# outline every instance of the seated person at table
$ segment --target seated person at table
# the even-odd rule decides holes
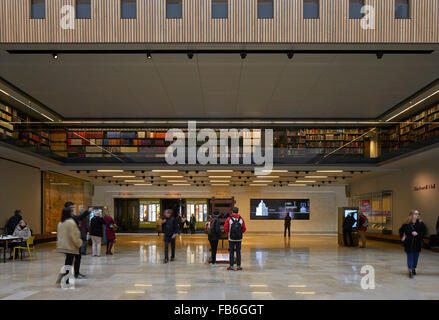
[[[17,226],[16,227],[12,235],[13,237],[17,237],[22,239],[20,240],[14,240],[11,244],[11,251],[10,258],[8,259],[13,259],[13,248],[19,246],[27,247],[27,240],[31,235],[31,231],[30,229],[24,220],[21,220]],[[17,253],[19,251],[16,251],[16,255]]]

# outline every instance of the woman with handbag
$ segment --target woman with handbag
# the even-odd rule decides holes
[[[422,249],[423,245],[423,239],[426,232],[426,228],[424,223],[420,219],[420,213],[416,210],[412,210],[409,215],[406,221],[402,226],[399,231],[400,237],[407,255],[407,263],[409,271],[409,277],[412,278],[416,275],[416,270],[420,253]]]
[[[104,218],[105,224],[105,229],[107,244],[107,249],[106,254],[108,255],[112,255],[112,248],[116,238],[115,229],[116,231],[117,226],[113,218],[107,213],[106,213]]]

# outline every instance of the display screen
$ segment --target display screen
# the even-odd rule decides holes
[[[310,199],[250,199],[250,218],[253,220],[281,220],[285,219],[286,215],[289,214],[292,220],[310,220]]]
[[[351,212],[355,220],[356,221],[358,220],[358,210],[354,209],[345,209],[344,211],[344,215],[345,219]],[[352,229],[356,229],[357,227],[357,222],[356,222],[355,223],[352,227]]]

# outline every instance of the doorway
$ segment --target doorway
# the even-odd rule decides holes
[[[139,226],[139,199],[114,199],[115,217],[116,223],[119,227],[119,231],[124,232],[138,232]]]
[[[185,215],[186,211],[186,203],[185,199],[163,199],[161,200],[161,204],[162,212],[163,212],[167,209],[172,209],[174,213],[174,216],[176,216],[180,213],[182,213],[182,215]]]

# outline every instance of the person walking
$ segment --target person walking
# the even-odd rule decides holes
[[[163,226],[162,230],[164,234],[164,247],[165,245],[164,253],[165,257],[164,258],[164,262],[165,264],[169,262],[169,244],[171,244],[171,261],[175,261],[175,239],[178,233],[178,226],[176,218],[173,215],[172,209],[166,209],[164,213],[164,217],[162,220],[162,226]]]
[[[89,221],[88,217],[80,220],[79,221],[79,227],[81,234],[81,239],[83,240],[83,244],[80,249],[81,253],[81,255],[86,255],[87,253],[87,236],[89,232]],[[81,214],[85,212],[85,210],[83,210],[82,209]]]
[[[58,252],[65,254],[65,273],[60,273],[57,280],[57,284],[61,283],[61,278],[71,273],[73,262],[79,254],[79,249],[82,245],[82,241],[80,231],[73,217],[73,209],[69,206],[64,208],[62,212],[61,221],[58,225],[57,230],[57,242],[56,247]]]
[[[161,232],[162,234],[162,218],[161,214],[158,214],[157,217],[156,226],[156,230],[158,234],[159,237]]]
[[[236,206],[232,210],[232,214],[227,219],[224,225],[224,230],[228,236],[229,244],[229,257],[230,265],[226,270],[234,270],[234,262],[235,250],[236,252],[236,262],[238,271],[242,271],[241,262],[241,246],[243,235],[246,231],[245,223],[243,219],[239,214],[239,210]]]
[[[15,210],[14,214],[8,221],[5,227],[7,235],[12,235],[16,228],[16,227],[23,218],[21,214],[23,212],[20,210]]]
[[[16,247],[20,246],[25,247],[27,246],[27,240],[31,235],[31,231],[29,227],[24,220],[21,220],[17,226],[16,226],[15,230],[12,235],[12,236],[17,237],[22,239],[20,240],[14,240],[11,244],[10,249],[11,247],[10,258],[8,259],[13,259],[13,248]]]
[[[287,214],[284,220],[284,237],[286,237],[287,229],[288,231],[288,237],[290,237],[291,218],[290,213],[287,213]]]
[[[206,232],[208,235],[208,239],[210,243],[211,247],[211,265],[212,267],[216,267],[216,257],[219,239],[221,235],[221,231],[219,218],[219,210],[215,209],[211,218],[206,225]]]
[[[349,213],[345,218],[343,222],[343,238],[345,246],[354,246],[352,231],[353,233],[353,227],[356,221],[352,213]],[[348,243],[348,239],[349,237],[349,241]]]
[[[361,245],[360,248],[365,248],[367,239],[366,238],[366,232],[368,228],[368,218],[363,214],[365,213],[360,213],[359,218],[359,223],[358,221],[359,229],[358,227],[359,236],[361,241]]]
[[[81,234],[80,225],[80,224],[84,219],[88,219],[88,218],[90,214],[93,209],[94,208],[90,207],[89,208],[78,215],[74,215],[75,207],[76,207],[74,203],[68,200],[65,204],[65,208],[70,208],[72,213],[72,218],[76,224]],[[80,273],[81,257],[81,250],[78,250],[79,254],[78,254],[73,257],[74,259],[74,273],[75,278],[86,278],[86,276],[85,275]]]
[[[115,228],[116,230],[117,226],[112,216],[111,216],[107,213],[106,213],[104,218],[105,224],[105,232],[107,243],[106,250],[106,254],[109,255],[113,255],[112,250],[114,243],[116,239]]]
[[[418,210],[412,210],[409,215],[406,221],[399,230],[399,234],[404,246],[404,249],[407,255],[407,264],[409,273],[409,277],[412,278],[416,275],[416,270],[419,258],[419,256],[423,246],[423,239],[426,232],[426,228],[424,223],[420,219],[420,215]]]
[[[196,218],[194,214],[192,214],[190,218],[190,228],[191,234],[195,234],[196,222]]]
[[[179,229],[178,234],[180,235],[183,230],[184,226],[183,218],[181,213],[179,213],[177,217],[177,222]]]
[[[183,223],[184,233],[187,234],[188,234],[188,231],[190,226],[189,219],[188,221],[186,214],[183,218]]]
[[[105,220],[101,217],[101,213],[96,213],[92,219],[91,218],[90,227],[90,233],[92,241],[92,256],[98,256],[98,258],[101,254],[103,231],[105,224]]]

